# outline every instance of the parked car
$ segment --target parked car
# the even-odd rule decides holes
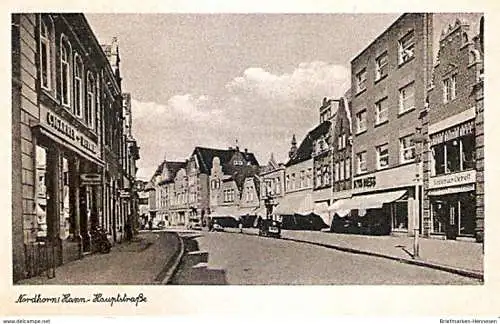
[[[191,218],[193,219],[189,219],[189,222],[188,229],[197,230],[202,230],[201,224],[200,220],[196,218]]]
[[[219,223],[215,222],[214,222],[211,229],[213,231],[223,231],[224,229]]]
[[[263,236],[279,238],[281,235],[281,223],[276,220],[270,219],[261,219],[259,226],[259,236]]]

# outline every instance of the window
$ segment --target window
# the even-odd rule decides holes
[[[94,79],[91,73],[88,73],[87,78],[87,102],[85,112],[84,114],[85,122],[90,128],[94,128],[95,103],[95,97],[96,91]]]
[[[409,111],[415,108],[414,87],[414,83],[412,82],[399,90],[399,113],[401,114],[405,112]]]
[[[357,153],[357,173],[359,174],[367,171],[366,162],[366,151],[364,152]]]
[[[345,161],[346,166],[345,171],[345,178],[346,180],[350,179],[351,169],[351,163],[350,158],[347,158]]]
[[[346,146],[346,139],[347,137],[345,133],[341,135],[339,135],[338,140],[338,150],[341,150],[345,148]]]
[[[61,36],[61,49],[60,47],[61,55],[61,96],[62,104],[68,107],[70,106],[70,88],[71,90],[70,81],[70,62],[69,58],[70,58],[71,49],[68,42]]]
[[[280,178],[276,178],[275,185],[275,190],[276,194],[280,194],[281,192],[281,187]]]
[[[387,52],[385,52],[379,56],[376,60],[376,80],[379,80],[388,74],[388,59]]]
[[[386,98],[379,100],[376,104],[376,124],[380,124],[387,121],[388,119],[388,107],[387,98]]]
[[[301,170],[300,173],[300,186],[299,184],[300,188],[306,187],[305,186],[305,170]]]
[[[388,144],[386,143],[376,148],[377,152],[377,168],[379,169],[383,169],[388,167],[389,163]]]
[[[367,74],[366,69],[362,69],[361,71],[356,74],[356,87],[357,93],[358,93],[366,89]]]
[[[291,186],[290,181],[290,176],[288,175],[286,175],[286,189],[287,191],[291,189],[290,184]]]
[[[323,176],[321,168],[317,168],[316,171],[316,187],[319,187],[323,185]]]
[[[47,90],[52,90],[52,47],[53,27],[52,23],[48,17],[42,17],[40,27],[40,59],[41,81],[41,87]]]
[[[323,179],[325,187],[330,185],[330,167],[328,166],[324,166],[323,169]]]
[[[312,170],[313,169],[309,168],[307,174],[307,187],[311,187],[312,185]]]
[[[340,162],[340,168],[339,166],[340,171],[339,180],[341,181],[345,179],[344,176],[345,166],[345,162],[346,161],[342,160]]]
[[[412,135],[408,136],[407,136],[400,139],[400,155],[401,153],[400,159],[401,163],[412,161],[415,159],[415,144],[412,139]]]
[[[338,162],[336,162],[335,165],[335,173],[334,178],[336,182],[340,180],[340,170],[339,172],[340,167],[340,163]]]
[[[455,99],[456,97],[456,76],[455,74],[450,77],[443,80],[443,102],[446,103]]]
[[[75,115],[81,118],[82,117],[83,97],[83,65],[79,56],[75,54],[75,71],[74,80],[75,94],[74,111]]]
[[[392,229],[395,230],[407,230],[408,228],[408,204],[405,200],[404,202],[396,202],[392,204],[391,203],[392,215]]]
[[[409,32],[399,40],[399,63],[400,65],[404,63],[409,61],[414,55],[414,50],[415,46],[414,39],[414,34],[413,30]]]
[[[364,110],[356,114],[356,132],[359,133],[360,133],[366,130],[367,129],[366,122],[366,110]]]

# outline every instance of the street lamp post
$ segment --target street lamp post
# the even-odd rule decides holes
[[[416,208],[414,208],[415,212],[414,223],[414,229],[413,252],[413,258],[419,258],[419,239],[420,219],[421,211],[420,204],[423,204],[423,192],[421,196],[420,194],[419,185],[422,180],[423,184],[423,163],[422,159],[423,153],[423,147],[426,141],[426,137],[421,133],[421,127],[416,127],[416,133],[414,139],[414,143],[416,144],[415,183],[415,200],[417,204]]]

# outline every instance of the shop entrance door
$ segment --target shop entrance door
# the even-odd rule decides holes
[[[458,235],[458,220],[459,214],[458,201],[454,200],[456,201],[450,200],[452,201],[448,201],[446,210],[447,212],[447,222],[445,228],[446,234],[446,238],[448,239],[455,240]]]
[[[80,228],[82,239],[82,245],[84,253],[88,253],[91,251],[90,238],[89,230],[90,230],[89,226],[90,208],[91,208],[90,203],[88,188],[89,187],[85,186],[81,187],[80,194]]]

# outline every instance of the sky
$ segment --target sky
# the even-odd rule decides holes
[[[343,95],[350,86],[350,61],[401,15],[399,14],[85,14],[100,43],[110,42],[112,37],[118,37],[121,60],[122,91],[132,93],[132,129],[140,147],[138,178],[149,179],[161,160],[182,161],[189,157],[195,146],[222,148],[238,145],[241,149],[246,148],[255,154],[260,164],[265,166],[272,152],[279,162],[286,162],[293,133],[301,141],[307,133],[319,123],[319,108],[324,97],[337,98]],[[436,30],[441,30],[445,23],[454,21],[454,13],[438,22]]]

